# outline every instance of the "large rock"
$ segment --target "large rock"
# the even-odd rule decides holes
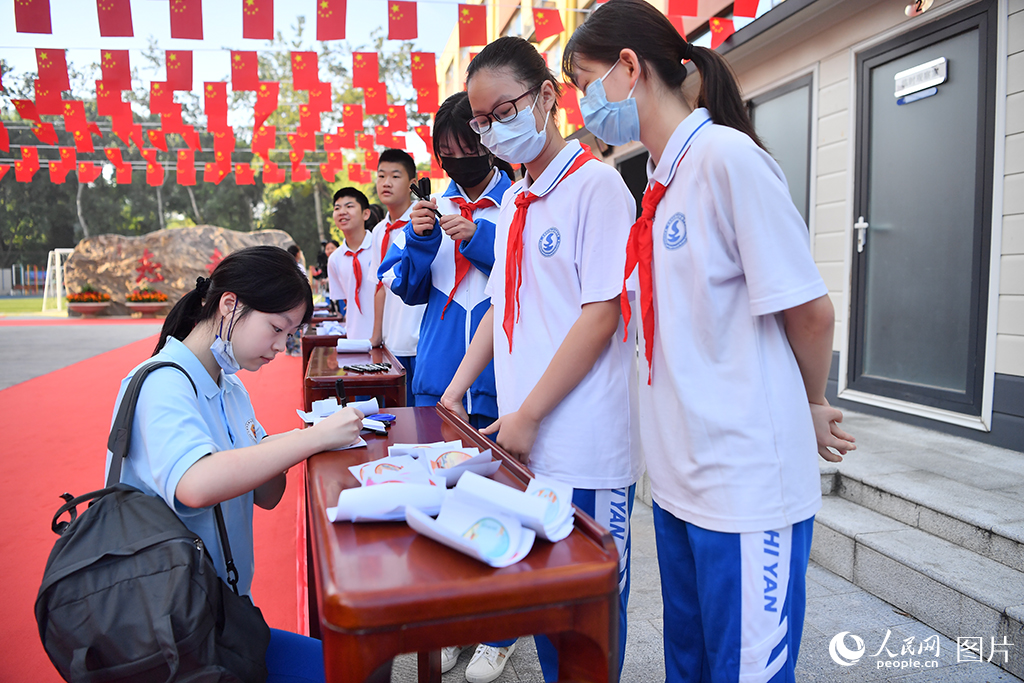
[[[126,296],[133,290],[144,285],[169,295],[168,308],[195,286],[197,277],[208,276],[218,262],[230,253],[249,246],[270,245],[286,248],[295,243],[285,231],[270,230],[247,233],[206,225],[192,227],[161,230],[136,237],[108,234],[81,240],[67,262],[65,273],[67,292],[79,292],[87,283],[97,290],[110,295],[112,303],[105,312],[110,315],[122,315],[130,313],[125,305]]]

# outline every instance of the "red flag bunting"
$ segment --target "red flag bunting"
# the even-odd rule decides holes
[[[428,178],[440,180],[444,179],[446,175],[435,157],[432,154],[431,159],[431,168],[428,174]]]
[[[39,78],[39,82],[55,90],[61,91],[70,89],[65,53],[63,49],[36,48],[36,58]]]
[[[249,39],[274,40],[274,15],[273,0],[242,0],[243,12],[243,38]]]
[[[302,163],[292,163],[292,182],[304,182],[309,180],[311,176],[308,168]]]
[[[192,90],[193,76],[193,55],[192,51],[177,50],[173,51],[168,50],[165,57],[166,67],[167,83],[172,90]]]
[[[545,9],[533,8],[533,15],[535,40],[539,42],[549,37],[557,35],[565,31],[559,10],[555,9]]]
[[[73,133],[73,137],[77,151],[83,153],[90,153],[94,151],[94,147],[92,141],[90,130],[75,130]]]
[[[316,41],[345,40],[346,16],[346,0],[317,0],[317,14]],[[308,170],[306,176],[308,180]]]
[[[170,32],[172,38],[203,40],[203,33],[202,0],[170,0]]]
[[[9,134],[4,123],[0,120],[0,151],[8,152],[10,151],[9,138]]]
[[[152,129],[147,131],[147,136],[151,144],[158,149],[167,153],[168,149],[165,133],[161,130],[157,129]]]
[[[759,4],[759,0],[734,0],[733,13],[734,17],[741,17],[754,18]]]
[[[359,133],[357,136],[357,147],[366,150],[372,150],[374,147],[374,135],[372,134]]]
[[[102,168],[90,161],[86,162],[78,162],[77,169],[78,182],[87,184],[95,181],[100,175]]]
[[[316,142],[315,135],[304,131],[301,131],[287,135],[288,142],[292,147],[294,152],[316,151]],[[293,157],[292,162],[296,161]],[[299,159],[303,158],[300,155]]]
[[[206,183],[217,185],[225,178],[230,171],[230,166],[226,167],[210,162],[206,162],[204,169],[204,175],[203,179],[205,184]]]
[[[585,125],[579,105],[577,90],[573,87],[568,85],[563,88],[562,94],[560,98],[559,107],[563,109],[565,113],[567,123],[574,126],[581,127]]]
[[[253,51],[231,51],[231,85],[233,90],[242,91],[253,91],[258,90],[259,85],[257,52]]]
[[[161,129],[166,134],[179,134],[184,135],[192,128],[184,124],[179,106],[177,111],[161,115]]]
[[[52,145],[56,144],[58,140],[54,125],[51,123],[44,123],[33,127],[32,130],[34,134],[43,144]]]
[[[420,113],[436,113],[439,107],[439,102],[438,87],[435,82],[432,86],[425,86],[417,88],[417,111]]]
[[[34,121],[37,123],[41,123],[41,118],[38,112],[35,104],[32,100],[22,99],[11,99],[19,116],[23,119]]]
[[[51,22],[51,16],[49,0],[14,0],[16,31],[20,33],[31,33],[48,34],[52,33]]]
[[[367,169],[376,169],[379,162],[379,153],[371,149],[364,152],[364,164]]]
[[[227,99],[226,82],[205,82],[204,87],[204,108],[208,121],[207,128],[211,131],[223,131],[227,126]]]
[[[433,147],[432,136],[432,132],[429,125],[420,125],[413,128],[415,133],[422,139],[427,149],[432,151]]]
[[[321,163],[319,167],[320,172],[326,182],[331,183],[336,182],[336,169],[328,163]]]
[[[377,125],[375,128],[376,143],[388,148],[393,148],[398,147],[399,142],[385,125]]]
[[[412,40],[418,38],[417,23],[417,6],[415,2],[396,0],[389,0],[388,5],[389,27],[388,40]]]
[[[175,104],[173,101],[173,92],[166,82],[160,82],[154,81],[150,83],[150,97],[149,108],[151,113],[158,114],[172,113],[175,109]],[[180,112],[180,105],[177,110]]]
[[[350,149],[355,147],[355,136],[353,131],[345,129],[339,126],[337,129],[337,134],[324,134],[324,150],[331,150]]]
[[[53,115],[55,116],[63,114],[63,105],[61,95],[61,90],[57,87],[51,87],[37,79],[34,81],[35,101],[36,108],[40,115]]]
[[[331,85],[328,83],[319,83],[317,87],[309,89],[309,105],[312,110],[319,112],[324,112],[332,110],[331,93]]]
[[[131,76],[128,50],[101,50],[101,59],[102,80],[107,83],[110,88],[117,90],[131,90]]]
[[[260,128],[269,116],[277,109],[280,84],[277,82],[261,82],[257,90],[257,99],[254,110],[255,114],[254,125],[254,129]]]
[[[404,132],[408,127],[406,110],[404,105],[389,105],[386,112],[387,118],[387,128],[392,131],[399,131]]]
[[[436,87],[437,81],[435,54],[431,52],[411,52],[411,74],[413,87],[418,88],[434,84]]]
[[[257,129],[254,133],[251,148],[254,154],[262,156],[265,161],[269,161],[269,157],[270,151],[274,148],[276,135],[276,126],[264,126]]]
[[[361,164],[357,163],[348,163],[346,169],[350,182],[362,183],[367,181],[362,180],[363,174],[363,169]]]
[[[74,169],[74,165],[69,167],[62,163],[55,161],[50,161],[48,165],[48,169],[51,182],[55,184],[62,184],[65,182],[67,174]]]
[[[301,52],[292,51],[291,54],[291,59],[293,79],[293,88],[297,90],[306,90],[317,87],[319,83],[318,66],[318,58],[316,53],[311,51]]]
[[[283,183],[285,179],[285,174],[284,170],[278,167],[276,163],[268,162],[264,164],[262,172],[262,179],[265,184],[274,184]]]
[[[97,113],[101,116],[112,116],[120,114],[126,114],[130,115],[130,105],[123,101],[120,95],[120,90],[110,85],[104,80],[95,81],[97,99],[96,97]]]
[[[0,180],[2,180],[10,168],[10,165],[0,165]]]
[[[387,96],[386,85],[383,83],[378,83],[372,86],[368,86],[364,88],[364,98],[365,110],[367,114],[372,115],[378,114],[385,115],[387,111]]]
[[[253,185],[255,184],[253,168],[247,163],[237,163],[235,166],[235,181],[237,185]]]
[[[190,125],[183,134],[183,137],[189,149],[193,151],[201,151],[201,145],[198,133]]]
[[[130,0],[96,0],[100,34],[103,37],[130,37],[134,36]]]
[[[733,21],[729,19],[724,19],[717,17],[712,17],[709,21],[709,26],[711,33],[711,49],[716,49],[727,37],[735,32]]]
[[[363,106],[359,104],[345,104],[343,107],[343,126],[346,130],[354,132],[360,131],[364,128],[363,119]]]
[[[698,0],[668,0],[666,14],[672,16],[684,16],[693,17],[698,16]]]
[[[104,152],[109,161],[116,167],[120,167],[125,163],[123,159],[122,150],[118,147],[111,147],[107,148],[104,148]]]
[[[302,132],[314,134],[321,131],[320,111],[316,110],[306,103],[299,106],[299,121],[298,130]]]
[[[186,150],[182,149],[177,151],[177,162],[175,174],[177,184],[183,186],[194,186],[196,183],[196,172],[194,162],[194,152],[191,150]]]
[[[487,17],[486,13],[487,9],[485,5],[476,5],[458,4],[459,24],[459,47],[487,45],[486,21]]]
[[[380,81],[379,74],[378,57],[376,53],[370,52],[353,52],[353,67],[352,86],[361,88],[375,85]]]

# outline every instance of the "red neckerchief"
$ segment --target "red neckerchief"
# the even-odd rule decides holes
[[[508,339],[510,354],[512,349],[513,327],[519,316],[519,290],[522,283],[523,234],[528,207],[542,197],[527,191],[517,195],[515,202],[516,210],[510,225],[507,246],[505,270],[505,308],[502,326]],[[584,145],[583,150],[575,159],[567,172],[557,181],[548,194],[563,180],[571,175],[590,160],[597,160]]]
[[[385,227],[381,245],[380,263],[383,263],[385,257],[388,249],[390,238],[390,232],[396,229],[403,227],[408,221],[400,219],[391,223],[387,223]],[[378,281],[376,287],[375,291],[379,290],[383,285],[383,281]]]
[[[355,251],[346,248],[345,256],[352,256],[352,262],[353,272],[356,284],[355,289],[355,296],[354,296],[357,308],[361,313],[361,305],[359,299],[359,292],[362,280],[362,270],[361,265],[358,260],[358,255],[366,248],[361,247]]]
[[[470,262],[461,252],[462,239],[455,241],[454,259],[455,263],[455,282],[440,316],[443,321],[445,312],[460,284],[470,269]],[[488,206],[496,206],[497,204],[492,198],[484,196],[475,202],[471,203],[458,196],[449,198],[459,206],[461,216],[472,222],[475,210]]]

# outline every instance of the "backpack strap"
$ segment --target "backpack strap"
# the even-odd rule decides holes
[[[131,430],[137,403],[143,382],[150,372],[163,367],[175,367],[187,377],[198,395],[198,391],[193,380],[181,366],[171,361],[158,361],[142,367],[136,372],[125,391],[116,416],[111,428],[107,446],[112,455],[106,483],[107,488],[119,483],[123,459],[128,456],[131,436]]]

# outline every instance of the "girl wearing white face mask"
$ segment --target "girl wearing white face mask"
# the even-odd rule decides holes
[[[114,410],[115,417],[125,389],[138,369],[155,361],[172,361],[188,374],[167,366],[148,374],[139,394],[128,455],[122,464],[121,481],[164,500],[188,528],[202,538],[221,578],[227,581],[227,568],[215,520],[214,505],[220,503],[238,579],[238,593],[249,595],[254,571],[252,519],[254,504],[266,509],[275,508],[285,491],[285,471],[312,454],[353,443],[359,435],[362,414],[349,407],[308,429],[269,436],[257,420],[247,391],[235,373],[241,369],[255,372],[285,349],[287,336],[312,318],[311,286],[285,250],[275,247],[252,247],[230,254],[175,305],[165,320],[153,357],[134,369],[123,382]],[[273,629],[267,655],[268,681],[320,681],[324,679],[322,650],[318,640]]]
[[[665,16],[643,0],[608,0],[575,31],[564,52],[563,71],[586,94],[580,104],[588,130],[612,144],[639,139],[651,154],[642,216],[631,229],[625,277],[638,269],[644,353],[640,407],[645,456],[649,465],[664,607],[666,678],[668,682],[726,680],[792,681],[803,627],[804,584],[815,511],[821,506],[817,453],[829,461],[854,448],[853,439],[836,425],[843,414],[829,407],[824,395],[832,353],[834,311],[808,247],[808,232],[792,202],[781,170],[759,143],[727,63],[713,51],[687,44]],[[685,60],[691,60],[702,78],[695,109],[684,95]]]
[[[509,189],[496,222],[493,266],[487,289],[492,304],[478,328],[465,357],[440,402],[462,413],[461,399],[473,381],[493,359],[499,419],[482,433],[496,435],[496,441],[538,473],[574,486],[574,501],[612,531],[620,551],[620,645],[624,645],[628,590],[629,518],[635,482],[641,473],[635,405],[635,342],[624,342],[626,331],[620,312],[621,276],[628,228],[635,215],[635,202],[616,170],[594,158],[576,141],[567,142],[560,136],[555,119],[560,87],[536,49],[522,38],[505,37],[492,42],[472,60],[467,75],[467,90],[474,117],[470,123],[490,152],[512,164],[526,164],[526,177]],[[466,672],[471,683],[496,679],[509,653],[480,649]],[[557,662],[549,640],[538,637],[538,650],[546,681],[557,680]]]

